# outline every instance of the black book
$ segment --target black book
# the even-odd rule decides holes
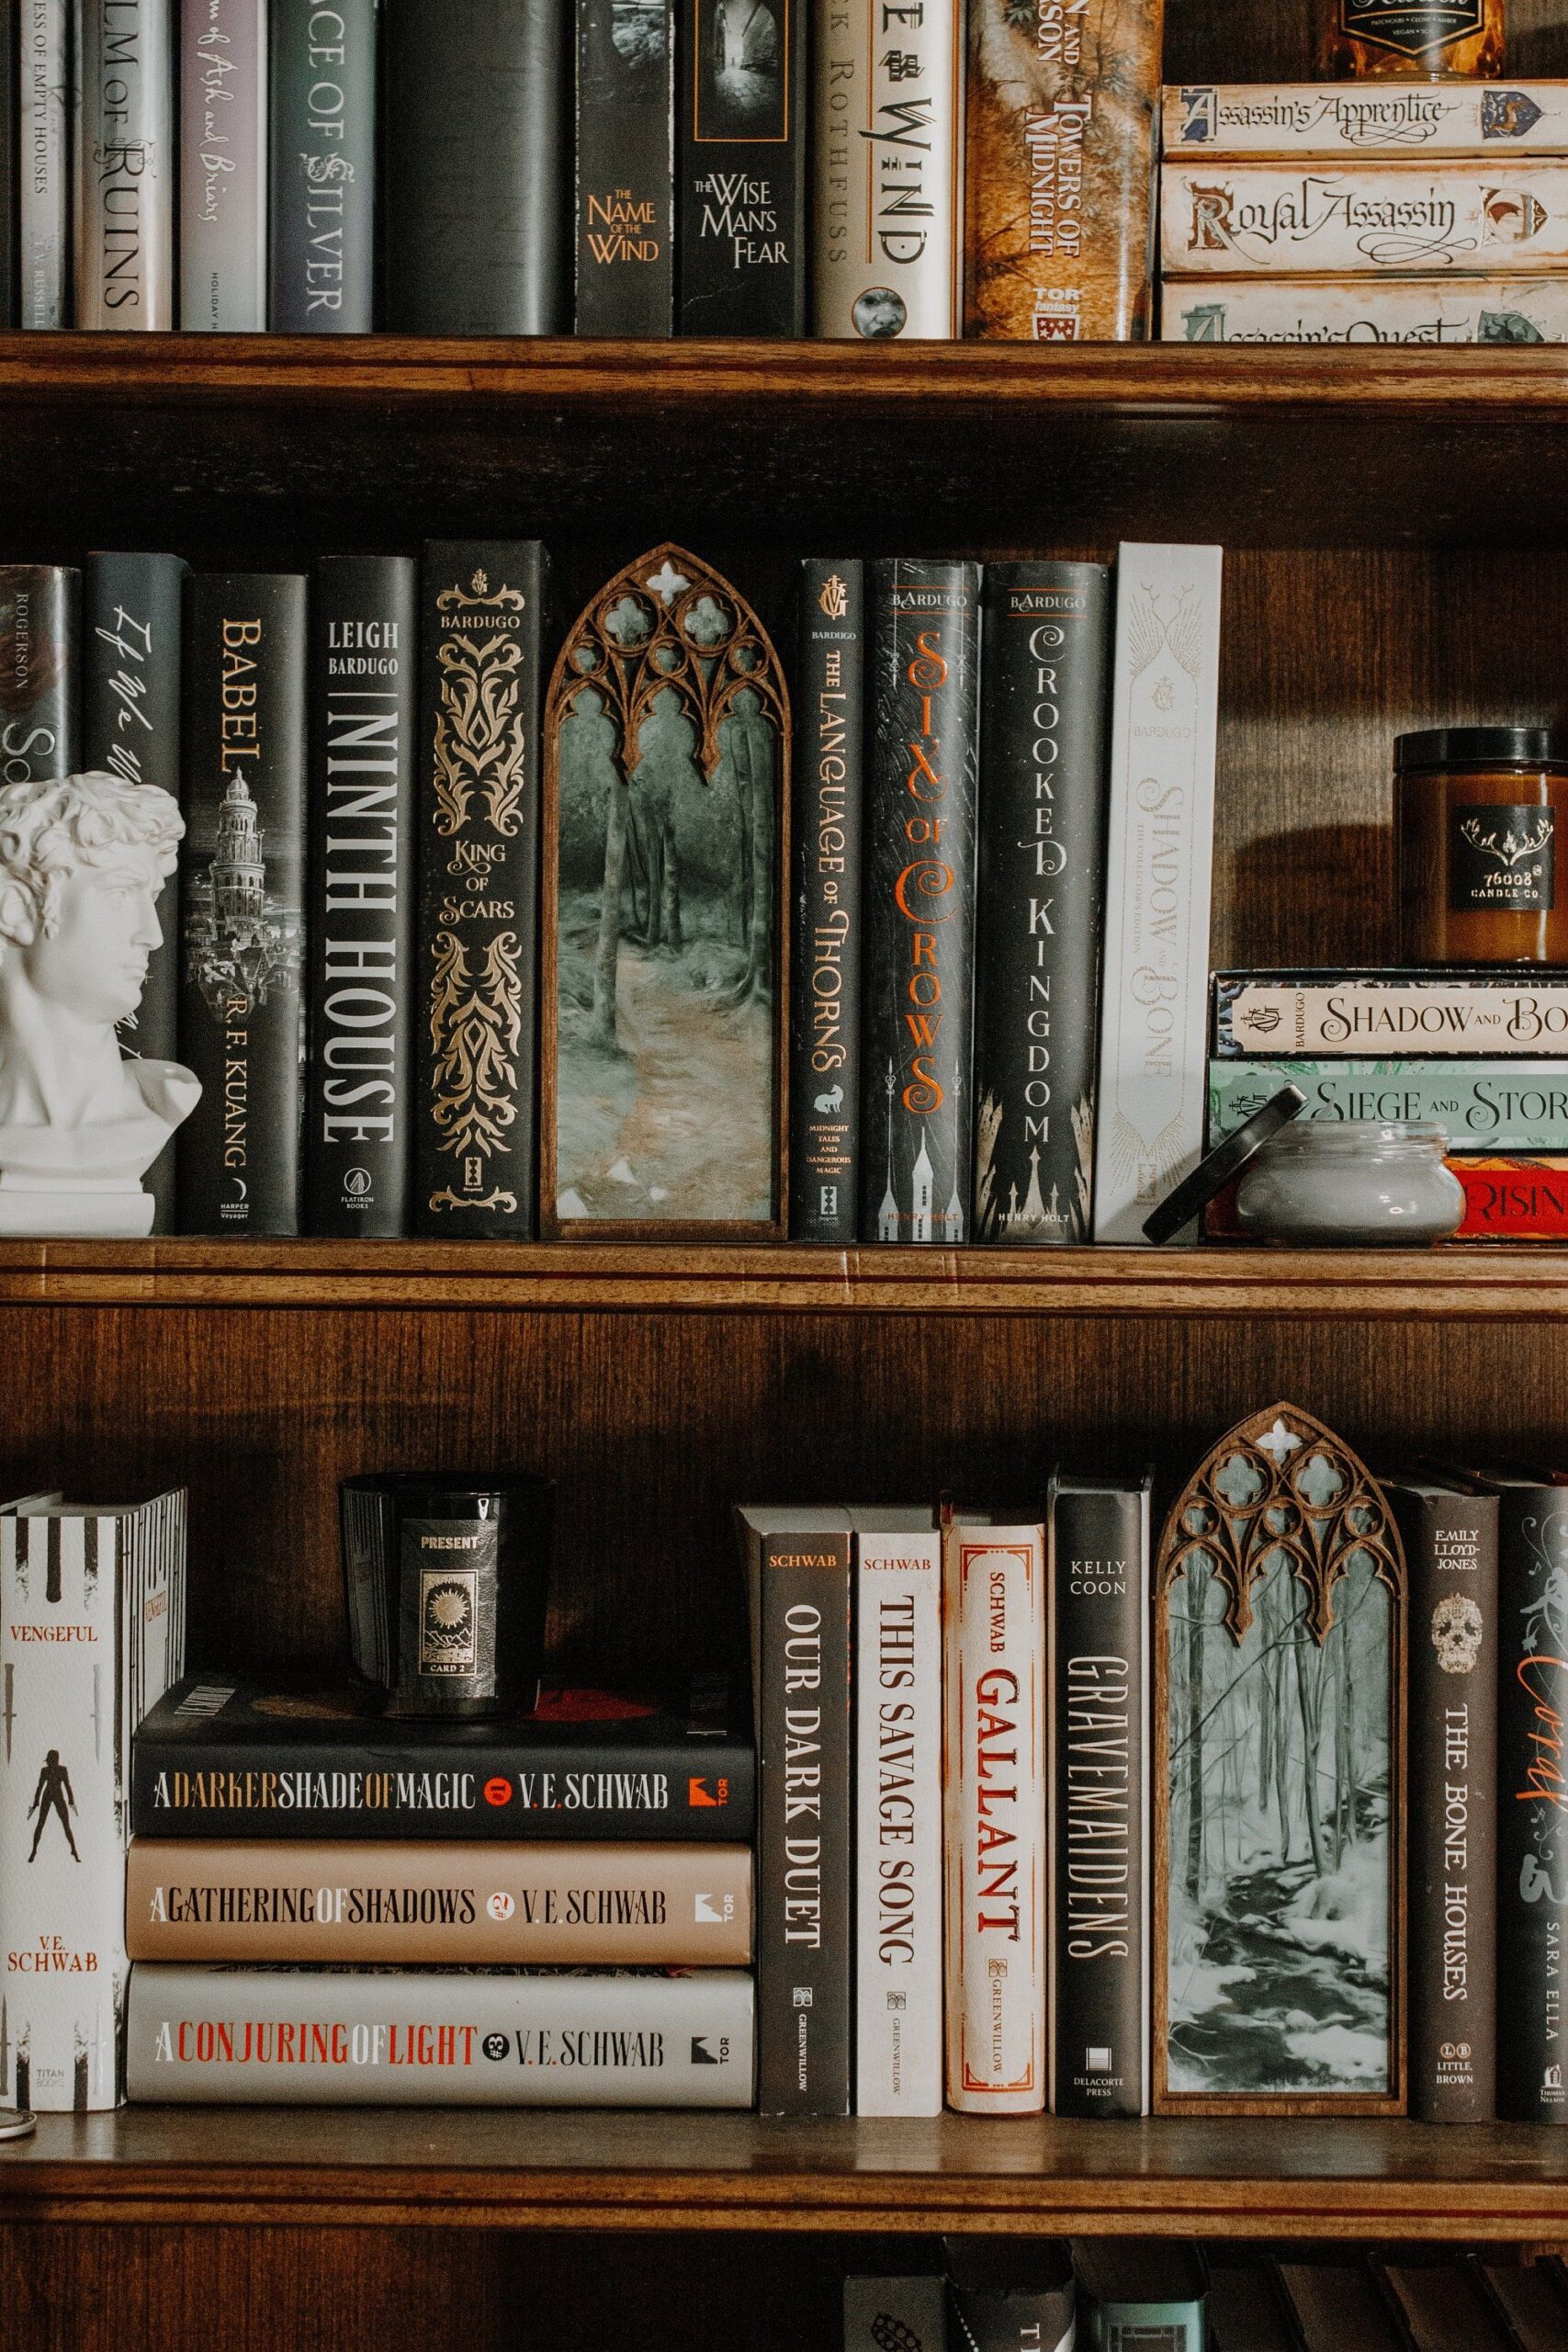
[[[807,560],[802,565],[799,662],[795,695],[793,915],[790,1024],[790,1235],[796,1239],[841,1246],[854,1243],[858,1230],[861,1118],[860,1000],[865,566],[859,560]]]
[[[375,277],[377,43],[379,0],[335,0],[332,9],[275,5],[270,22],[269,288],[267,325],[276,334],[356,334],[372,329]]]
[[[81,574],[77,570],[51,565],[0,565],[0,783],[16,784],[63,777],[80,770],[79,694]]]
[[[95,552],[87,556],[84,592],[82,759],[85,770],[112,774],[132,784],[156,786],[178,799],[181,788],[180,737],[183,560],[165,554]],[[134,1057],[172,1061],[177,1057],[179,981],[179,878],[176,871],[164,881],[156,910],[164,941],[152,954],[137,1014],[120,1024],[121,1049]],[[142,1182],[155,1201],[154,1231],[174,1231],[175,1147],[172,1137]]]
[[[1069,2250],[1064,2241],[1010,2234],[1007,2238],[950,2237],[945,2239],[951,2341],[962,2352],[1071,2352],[1076,2340],[1088,2338],[1077,2321],[1077,2298]]]
[[[806,187],[806,8],[795,0],[682,0],[681,114],[676,210],[679,330],[685,336],[801,337],[807,332]]]
[[[1049,1869],[1049,2058],[1052,2113],[1077,2117],[1140,2117],[1150,2110],[1150,1665],[1147,1642],[1151,1479],[1103,1479],[1060,1475],[1053,1481],[1049,1509],[1052,1649],[1048,1764],[1053,1788]]]
[[[675,0],[576,0],[575,323],[579,335],[670,336],[674,324]]]
[[[19,242],[20,71],[18,0],[0,0],[0,330],[12,330],[19,324]]]
[[[749,1838],[753,1821],[753,1750],[745,1721],[723,1676],[666,1698],[585,1690],[546,1690],[533,1713],[514,1720],[436,1723],[384,1717],[370,1688],[207,1673],[178,1682],[145,1718],[132,1744],[132,1834],[148,1838],[425,1840],[737,1842]]]
[[[1439,2122],[1490,2121],[1495,2110],[1495,2074],[1498,1629],[1498,1498],[1426,1473],[1382,1479],[1404,1545],[1409,1593],[1408,1754],[1407,2044],[1409,2111],[1417,2120]]]
[[[411,1086],[414,909],[414,785],[417,725],[417,567],[411,559],[333,557],[317,565],[311,614],[308,1054],[305,1139],[305,1229],[314,1235],[395,1238],[408,1231],[412,1199]]]
[[[1496,2114],[1502,2120],[1568,2124],[1568,2015],[1562,1999],[1563,1957],[1568,1948],[1568,1769],[1562,1750],[1562,1725],[1568,1719],[1568,1618],[1561,1563],[1568,1557],[1568,1473],[1487,1469],[1474,1482],[1498,1498]]]
[[[758,2107],[762,2113],[817,2117],[847,2115],[852,2105],[852,1765],[850,1658],[852,1538],[845,1515],[827,1510],[741,1510],[738,1512],[750,1600],[758,1763],[756,1919]]]
[[[969,1238],[972,1168],[972,1032],[978,712],[979,567],[964,561],[877,560],[869,569],[871,659],[863,857],[861,1238],[951,1246]]]
[[[202,1099],[177,1134],[177,1178],[180,1229],[187,1234],[288,1236],[299,1232],[300,1145],[303,1101],[303,892],[306,755],[306,582],[302,576],[197,575],[186,585],[183,735],[186,833],[182,899],[182,977],[179,1058],[203,1081]]]
[[[530,1238],[536,1230],[537,917],[542,619],[547,560],[538,542],[434,542],[424,548],[421,596],[421,687],[417,816],[419,890],[415,956],[415,1231],[430,1236]]]
[[[387,0],[385,17],[383,252],[384,323],[394,332],[439,334],[550,334],[569,322],[568,208],[571,0]]]
[[[1041,562],[987,566],[984,589],[976,938],[975,1239],[1010,1244],[1082,1243],[1089,1239],[1097,1058],[1097,1018],[1105,871],[1112,573],[1101,565]]]

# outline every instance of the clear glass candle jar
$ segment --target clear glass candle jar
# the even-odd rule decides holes
[[[1394,810],[1402,963],[1416,965],[1513,963],[1568,967],[1568,729],[1523,726],[1442,729],[1400,736],[1395,742]],[[1563,872],[1556,870],[1559,846],[1564,853]]]
[[[1421,1246],[1447,1238],[1458,1229],[1464,1213],[1464,1190],[1445,1162],[1449,1138],[1441,1125],[1297,1119],[1262,1146],[1239,1180],[1236,1214],[1247,1235],[1260,1239],[1310,1246]]]

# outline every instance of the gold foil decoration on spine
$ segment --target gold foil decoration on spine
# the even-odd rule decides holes
[[[503,586],[491,593],[483,571],[475,572],[468,593],[457,586],[441,592],[435,602],[442,615],[473,613],[477,626],[450,632],[440,644],[441,692],[435,720],[434,754],[435,828],[446,838],[456,835],[467,821],[474,796],[479,795],[494,831],[502,838],[512,838],[521,827],[527,751],[515,725],[523,649],[513,635],[481,628],[485,613],[522,613],[526,600],[521,591]]]
[[[432,983],[430,1029],[434,1059],[433,1119],[441,1135],[440,1149],[456,1157],[505,1153],[510,1149],[504,1132],[516,1120],[515,1060],[520,1036],[523,982],[516,933],[502,931],[485,948],[478,976],[470,971],[468,952],[451,932],[442,932],[435,942],[436,965]],[[511,1192],[494,1191],[483,1200],[446,1191],[431,1195],[430,1208],[498,1208],[515,1213],[516,1199]]]

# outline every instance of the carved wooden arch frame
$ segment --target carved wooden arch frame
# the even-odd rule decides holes
[[[676,543],[665,542],[622,567],[584,605],[562,639],[544,699],[541,828],[540,1090],[539,1224],[542,1238],[582,1243],[784,1239],[787,1193],[790,804],[793,772],[792,722],[786,673],[771,637],[749,600],[725,576]],[[628,782],[640,760],[637,735],[658,693],[673,688],[698,733],[695,757],[711,783],[723,752],[717,733],[742,689],[753,690],[777,735],[779,752],[773,814],[773,1021],[771,1162],[772,1214],[766,1220],[560,1218],[558,1210],[558,1157],[560,726],[585,687],[601,694],[625,749]],[[685,630],[688,618],[707,595],[728,605],[736,621],[723,649],[705,649]],[[623,649],[607,623],[622,598],[630,595],[654,611],[654,625],[647,639]],[[669,563],[686,582],[668,602],[649,583]],[[586,670],[573,657],[585,641],[604,659]],[[655,660],[656,648],[669,652],[668,670]],[[749,669],[736,660],[743,652],[756,657]]]
[[[1312,1414],[1281,1401],[1239,1421],[1211,1448],[1167,1511],[1156,1556],[1152,1597],[1154,1758],[1152,1855],[1153,2103],[1156,2113],[1211,2115],[1399,2115],[1406,2109],[1407,1574],[1403,1544],[1386,1498],[1355,1451]],[[1168,2077],[1170,1754],[1170,1598],[1192,1555],[1206,1553],[1227,1596],[1223,1623],[1238,1647],[1252,1622],[1252,1593],[1270,1557],[1282,1553],[1308,1595],[1305,1626],[1319,1647],[1334,1623],[1334,1592],[1356,1552],[1365,1553],[1390,1595],[1389,2088],[1384,2092],[1211,2094],[1172,2090]],[[1300,1487],[1301,1475],[1315,1454],[1325,1455],[1347,1481],[1346,1490],[1326,1505],[1314,1505]],[[1261,1492],[1245,1504],[1230,1503],[1215,1486],[1216,1473],[1238,1454],[1262,1477]],[[1301,1445],[1278,1453],[1262,1442],[1280,1426]],[[1353,1512],[1365,1515],[1361,1527],[1342,1524]],[[1194,1510],[1205,1516],[1197,1529],[1188,1522]]]

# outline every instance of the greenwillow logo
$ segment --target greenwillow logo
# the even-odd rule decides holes
[[[1339,0],[1339,26],[1343,35],[1414,57],[1430,57],[1484,30],[1484,0]]]

